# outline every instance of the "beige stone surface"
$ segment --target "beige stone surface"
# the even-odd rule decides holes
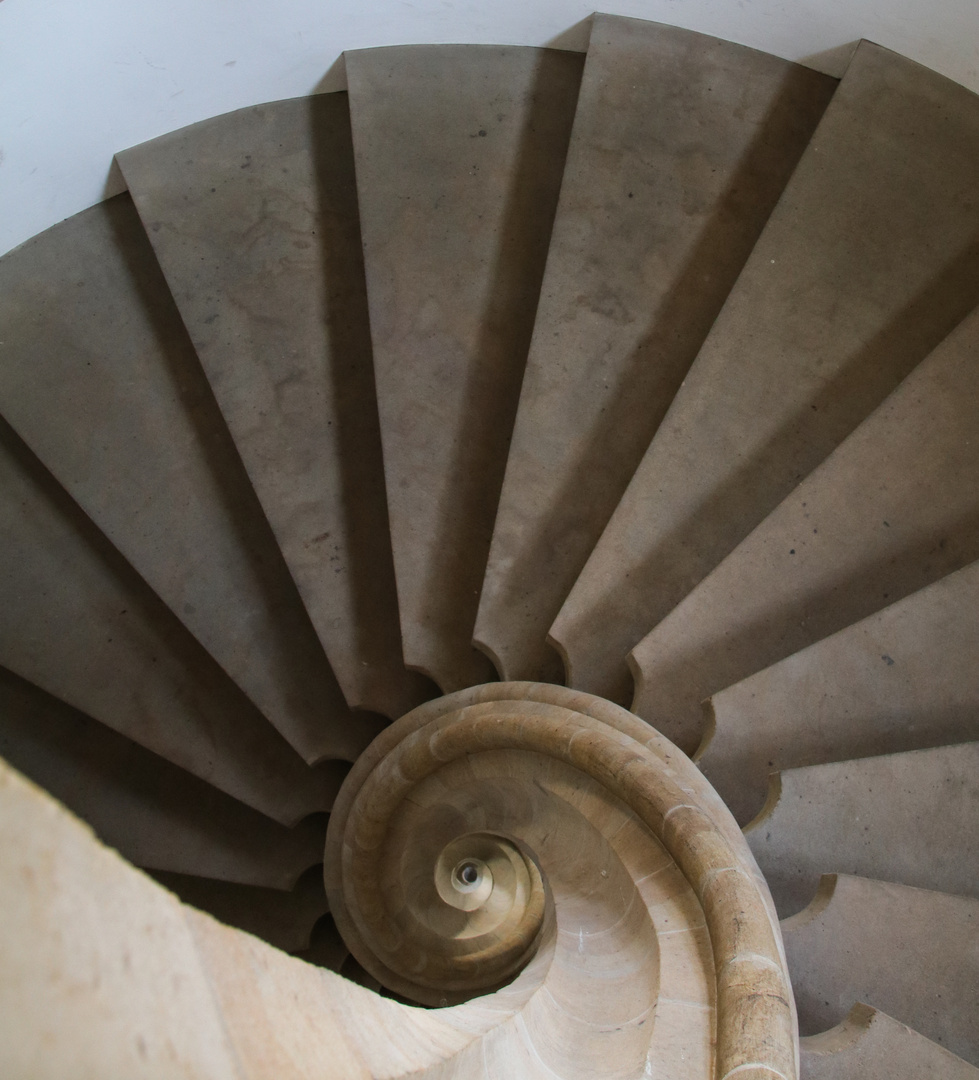
[[[203,966],[179,903],[92,839],[87,830],[42,792],[0,762],[0,912],[0,1074],[13,1080],[104,1080],[109,1077],[211,1080],[237,1080],[240,1074]]]
[[[422,706],[388,728],[351,770],[331,814],[324,869],[331,911],[354,956],[385,985],[422,1003],[439,1004],[493,990],[554,934],[553,954],[542,983],[508,1024],[484,1040],[490,1062],[510,1061],[518,1074],[586,1077],[655,1075],[698,1076],[767,1069],[785,1077],[797,1075],[794,1012],[771,898],[736,824],[690,762],[634,716],[599,698],[544,684],[506,683],[474,688]],[[472,1075],[463,1065],[442,1075]]]
[[[860,1003],[855,1005],[840,1024],[826,1032],[801,1039],[801,1080],[849,1080],[854,1077],[870,1080],[979,1080],[979,1070],[924,1036],[882,1012]]]
[[[328,789],[321,774],[306,765],[46,472],[15,434],[0,420],[0,599],[0,661],[6,668],[228,794],[288,825],[309,813],[328,808]]]
[[[289,829],[49,695],[0,667],[0,756],[62,803],[94,829],[100,838],[137,866],[279,889],[290,889],[303,871],[321,861],[325,826],[313,817]]]
[[[494,659],[504,678],[560,681],[546,634],[626,487],[804,149],[836,84],[835,80],[765,54],[679,28],[599,14],[594,19],[561,192],[480,603],[474,638]]]
[[[766,798],[768,773],[776,770],[965,741],[979,737],[979,563],[974,563],[714,695],[709,702],[709,726],[695,760],[743,825],[759,812]]]
[[[979,1064],[979,900],[846,875],[827,875],[812,905],[782,925],[799,1011],[802,1034],[815,1034],[843,1021],[854,1003],[869,1003],[972,1064]],[[936,1071],[935,1076],[956,1075]]]
[[[117,159],[232,436],[349,704],[395,717],[427,696],[422,681],[404,671],[388,528],[346,94],[330,94],[257,106],[206,121],[121,153]],[[356,726],[356,721],[334,705],[326,724]]]
[[[320,865],[310,867],[290,889],[232,882],[168,871],[151,871],[152,877],[186,904],[210,915],[224,924],[244,931],[285,952],[300,953],[310,950],[314,926],[328,911]]]
[[[974,199],[975,162],[979,153],[979,99],[962,87],[875,45],[862,43],[750,258],[605,532],[550,632],[569,656],[573,685],[627,702],[630,691],[625,655],[838,445],[979,301],[979,203]]]
[[[346,59],[383,451],[405,661],[428,674],[446,691],[488,680],[493,668],[470,644],[558,194],[582,68],[581,55],[547,50],[481,46],[417,46],[350,52]]]
[[[354,757],[376,729],[345,734],[348,710],[229,437],[129,196],[123,194],[57,225],[0,260],[0,325],[4,360],[0,368],[0,411],[69,493],[280,732],[311,763],[324,757]],[[336,715],[337,731],[323,719]]]
[[[978,307],[844,442],[633,650],[631,660],[638,674],[635,710],[686,746],[695,745],[703,721],[699,703],[709,695],[959,569],[979,557],[979,451],[974,403],[979,395],[979,368],[974,361],[979,339]]]
[[[775,775],[767,806],[744,832],[783,917],[799,910],[813,897],[822,873],[842,872],[964,895],[979,896],[979,744],[975,742],[794,769]]]

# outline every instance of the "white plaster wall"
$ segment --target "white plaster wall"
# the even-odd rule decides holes
[[[113,152],[200,119],[252,103],[343,87],[343,71],[337,60],[343,49],[412,42],[478,42],[585,47],[590,0],[211,0],[0,0],[0,254],[46,227],[120,189],[118,176],[110,169]],[[840,75],[854,40],[870,37],[979,91],[979,3],[975,0],[610,0],[608,11],[681,25],[740,42]]]

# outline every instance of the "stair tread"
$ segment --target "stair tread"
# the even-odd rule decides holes
[[[508,679],[553,679],[553,654],[546,644],[546,634],[618,502],[792,172],[836,86],[836,80],[760,52],[683,29],[624,17],[595,16],[477,620],[475,637]]]
[[[346,94],[328,94],[252,107],[208,120],[123,152],[116,157],[243,462],[348,703],[396,718],[428,696],[422,679],[404,670],[387,518]]]
[[[320,868],[315,867],[289,891],[247,884],[241,884],[170,872],[156,872],[151,875],[155,880],[180,898],[181,902],[206,912],[225,924],[245,931],[286,952],[296,952],[308,949],[314,924],[328,909]]]
[[[279,889],[290,888],[304,870],[322,860],[324,827],[312,818],[289,830],[283,826],[0,667],[0,757],[51,794],[94,829],[100,838],[137,866]]]
[[[67,220],[0,260],[0,322],[4,337],[4,363],[0,368],[0,411],[79,505],[281,733],[309,762],[325,757],[354,757],[376,732],[377,724],[351,717],[226,430],[128,194],[123,194]]]
[[[975,869],[979,862],[979,741],[792,769],[777,774],[766,808],[744,831],[782,916],[798,911],[813,895],[823,872],[851,873],[949,893],[979,896]]]
[[[858,1003],[842,1023],[828,1032],[800,1039],[802,1080],[850,1080],[853,1076],[865,1080],[932,1080],[937,1077],[947,1080],[979,1080],[979,1070],[930,1039],[878,1009]]]
[[[974,361],[979,338],[978,308],[833,453],[634,649],[633,660],[640,674],[634,709],[683,745],[695,740],[701,721],[700,702],[713,693],[935,581],[979,558],[979,455],[974,404],[979,394],[979,368]]]
[[[872,44],[861,42],[802,159],[632,481],[550,633],[570,657],[573,685],[624,701],[630,691],[624,656],[768,513],[852,431],[979,301],[979,204],[974,198],[975,162],[979,156],[979,98],[956,83]]]
[[[867,1002],[968,1062],[979,1063],[979,1027],[976,1023],[976,1006],[979,996],[979,900],[842,874],[826,876],[812,905],[781,925],[803,1036],[841,1023],[855,1002]]]
[[[384,462],[405,661],[434,678],[445,692],[493,678],[492,665],[472,648],[473,629],[555,208],[583,61],[580,55],[532,48],[483,46],[413,46],[349,52],[346,59]]]
[[[5,556],[0,572],[0,665],[250,806],[287,825],[328,806],[323,778],[297,755],[68,496],[10,428],[0,420],[0,548]]]
[[[979,735],[979,664],[979,561],[968,566],[712,696],[710,704],[713,723],[697,758],[699,767],[743,825],[755,817],[764,803],[770,771],[967,741]]]

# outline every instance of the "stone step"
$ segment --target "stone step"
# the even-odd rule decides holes
[[[60,801],[95,830],[98,836],[136,866],[186,875],[199,875],[245,885],[288,890],[307,868],[321,861],[325,834],[324,822],[312,817],[288,829],[7,671],[0,667],[0,756]],[[333,769],[332,789],[338,789],[341,776]]]
[[[855,874],[927,889],[979,897],[976,867],[979,863],[979,741],[956,745],[805,767],[774,774],[769,799],[763,811],[744,831],[782,917],[800,910],[811,900],[825,871]]]
[[[273,888],[215,880],[204,877],[161,871],[152,872],[152,877],[186,904],[210,914],[226,925],[241,929],[286,952],[295,953],[309,949],[314,925],[328,911],[321,866],[312,866],[289,891]]]
[[[979,1070],[921,1034],[877,1009],[858,1002],[841,1023],[828,1031],[800,1039],[802,1080],[850,1080],[856,1076],[864,1080],[964,1080],[979,1080]]]
[[[327,809],[331,799],[322,774],[308,767],[69,497],[10,428],[0,420],[0,589],[0,665],[211,785],[284,824],[292,824],[308,814]]]
[[[712,696],[709,703],[708,730],[695,760],[742,825],[758,814],[766,798],[768,773],[777,770],[966,741],[979,735],[979,565],[978,561]]]
[[[572,685],[626,702],[631,690],[625,659],[628,652],[846,437],[979,301],[979,202],[975,197],[975,163],[979,156],[979,97],[939,75],[870,43],[861,44],[776,208],[632,481],[550,633],[570,659]]]
[[[579,54],[529,48],[477,46],[414,46],[347,52],[346,61],[385,471],[405,661],[449,691],[494,678],[492,664],[472,648],[473,629],[567,149],[583,61]]]
[[[979,444],[974,403],[979,395],[979,369],[974,360],[979,341],[978,307],[886,401],[633,650],[632,657],[639,675],[634,709],[685,747],[697,739],[702,722],[701,701],[717,691],[869,615],[979,558]]]
[[[4,362],[0,367],[0,411],[92,520],[295,749],[310,763],[325,757],[355,757],[380,725],[352,719],[233,445],[128,194],[124,194],[70,218],[0,260],[0,334],[4,343]]]
[[[421,678],[404,672],[388,526],[346,94],[328,94],[252,107],[205,121],[118,154],[117,159],[226,423],[346,698],[350,705],[398,717],[428,695]]]
[[[546,634],[637,467],[825,109],[837,80],[766,54],[686,30],[629,18],[595,15],[534,330],[474,636],[506,679],[554,679],[554,654],[546,643]],[[600,634],[613,613],[604,611],[594,628]]]
[[[947,1050],[975,1066],[979,1061],[979,1026],[976,1022],[979,988],[979,900],[842,874],[823,877],[817,896],[807,908],[781,924],[803,1036],[815,1034],[844,1021],[855,1002],[867,1002],[939,1045],[924,1049],[913,1037],[880,1033],[894,1054],[898,1047],[890,1040],[898,1038],[905,1052],[948,1064],[951,1070],[910,1076],[959,1076],[960,1067],[944,1055]],[[844,1075],[864,1076],[859,1070]]]

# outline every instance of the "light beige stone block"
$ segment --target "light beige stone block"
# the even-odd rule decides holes
[[[773,777],[768,802],[760,815],[744,830],[782,915],[797,911],[810,901],[824,872],[840,872],[974,896],[979,893],[979,742],[790,769]]]
[[[475,631],[476,642],[492,656],[505,679],[563,680],[545,636],[625,489],[794,168],[835,87],[835,80],[754,50],[675,27],[607,15],[595,15],[556,216]]]
[[[979,1070],[907,1026],[879,1011],[861,1003],[854,1006],[844,1021],[829,1031],[801,1039],[801,1080],[847,1080],[858,1076],[865,1080],[930,1080],[940,1077],[944,1080],[979,1080]]]
[[[928,355],[979,301],[979,206],[974,197],[975,162],[979,153],[979,98],[957,84],[875,45],[861,42],[816,132],[612,519],[551,631],[569,657],[573,685],[627,702],[631,691],[625,656]],[[691,752],[697,742],[658,712],[654,721]],[[699,692],[701,698],[735,679],[730,678]]]
[[[979,735],[979,563],[974,563],[712,696],[708,705],[708,728],[695,760],[743,825],[760,811],[766,796],[769,772],[826,762],[966,741]]]
[[[329,94],[257,106],[211,119],[121,153],[117,159],[219,406],[348,703],[398,717],[425,697],[422,681],[404,672],[387,518],[346,94]],[[356,733],[358,720],[333,701],[330,722]]]
[[[702,722],[701,701],[713,693],[873,613],[979,558],[979,451],[974,403],[979,395],[979,370],[974,360],[979,341],[978,307],[895,391],[633,650],[630,661],[637,673],[635,710],[689,747],[699,739]]]
[[[846,875],[827,875],[812,905],[783,923],[784,940],[799,1009],[801,1032],[813,1035],[845,1020],[855,1002],[869,1003],[954,1054],[979,1064],[979,1027],[976,1022],[979,997],[979,900]]]
[[[350,52],[346,58],[385,474],[406,664],[432,676],[445,692],[488,680],[494,672],[488,659],[472,650],[472,634],[557,200],[582,68],[580,55],[547,50],[488,46],[417,46]]]

